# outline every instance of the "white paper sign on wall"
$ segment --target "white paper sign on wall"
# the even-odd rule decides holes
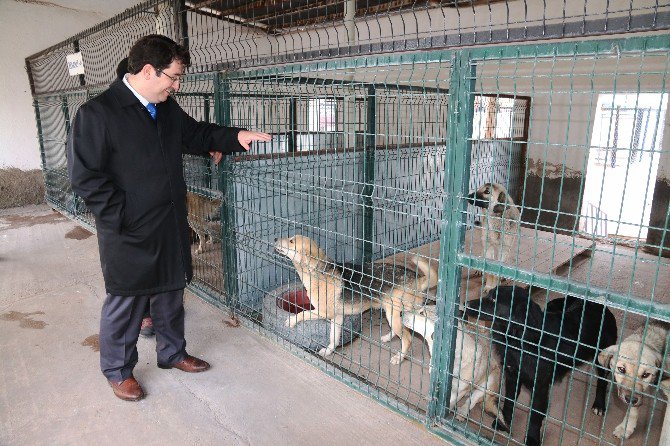
[[[84,68],[81,51],[76,53],[67,55],[66,58],[68,68],[70,76],[79,75],[84,74]]]

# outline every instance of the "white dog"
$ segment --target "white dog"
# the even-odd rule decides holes
[[[598,362],[602,365],[611,369],[617,384],[617,392],[619,397],[629,408],[623,421],[615,429],[613,433],[615,437],[622,439],[630,438],[636,427],[638,418],[639,407],[642,403],[644,394],[648,394],[655,383],[660,383],[661,389],[667,394],[670,389],[670,374],[664,356],[666,348],[666,339],[670,328],[670,324],[654,321],[637,329],[619,344],[608,347],[599,353]]]
[[[466,403],[457,408],[457,415],[464,419],[476,404],[483,400],[484,410],[502,423],[504,419],[499,415],[497,395],[500,389],[501,379],[501,369],[497,357],[491,353],[489,337],[491,333],[483,332],[479,335],[473,335],[466,330],[478,330],[478,325],[466,324],[461,320],[457,328],[454,364],[454,372],[449,406],[452,411],[467,397]],[[433,347],[436,318],[435,305],[427,305],[416,311],[403,311],[403,325],[422,336],[427,344],[432,358],[433,352]]]

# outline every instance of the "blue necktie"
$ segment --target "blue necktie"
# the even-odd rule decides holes
[[[152,103],[148,103],[146,107],[150,114],[152,118],[152,119],[156,120],[156,114],[157,110],[155,105]]]

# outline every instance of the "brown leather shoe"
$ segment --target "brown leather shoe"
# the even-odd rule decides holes
[[[117,382],[109,380],[108,381],[113,390],[114,394],[119,398],[126,401],[137,401],[143,398],[146,395],[140,385],[133,376],[132,376],[121,382]]]
[[[157,364],[159,368],[164,369],[168,369],[175,368],[185,372],[192,373],[196,373],[205,371],[210,368],[210,364],[205,361],[195,357],[188,355],[181,361],[171,365]]]

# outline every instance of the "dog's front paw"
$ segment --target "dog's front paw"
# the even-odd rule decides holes
[[[393,338],[394,335],[393,332],[389,332],[388,334],[384,335],[381,337],[381,341],[384,343],[386,343],[390,342]]]
[[[592,407],[592,411],[595,415],[599,416],[603,416],[605,413],[605,407],[602,407],[594,403],[594,404]]]
[[[465,422],[468,417],[469,413],[468,409],[468,405],[467,404],[462,406],[457,409],[455,419],[461,422]]]
[[[613,434],[616,438],[622,439],[626,439],[630,437],[634,431],[634,426],[630,425],[633,424],[629,422],[627,423],[625,419],[623,422],[614,429]]]
[[[509,428],[507,424],[502,420],[499,418],[495,418],[492,424],[492,429],[496,431],[507,432],[509,432]]]
[[[398,353],[392,357],[390,363],[396,365],[400,364],[404,359],[404,355],[400,352]]]
[[[323,357],[328,356],[332,354],[334,350],[335,349],[330,347],[326,347],[321,349],[320,349],[318,353]]]
[[[285,321],[284,326],[290,328],[294,328],[297,323],[297,321],[295,318],[291,317],[290,317]]]

